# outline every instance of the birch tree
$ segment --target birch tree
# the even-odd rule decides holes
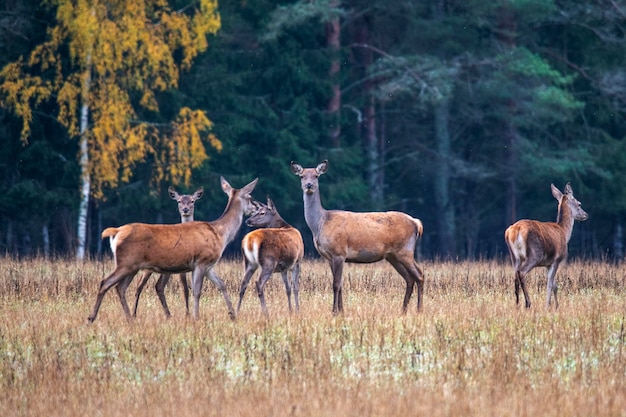
[[[56,118],[67,130],[68,136],[79,142],[80,184],[81,201],[78,216],[76,255],[79,260],[84,259],[86,247],[86,230],[89,198],[102,199],[104,190],[129,181],[134,165],[148,159],[153,160],[153,181],[169,180],[174,183],[189,183],[192,169],[207,159],[205,144],[220,149],[222,144],[210,131],[212,123],[203,111],[182,107],[175,118],[166,123],[152,123],[139,117],[144,114],[159,115],[158,93],[177,88],[180,72],[190,67],[195,57],[208,48],[207,35],[216,33],[220,27],[220,18],[217,12],[217,0],[190,1],[182,10],[173,10],[166,0],[50,0],[43,3],[56,9],[56,23],[49,28],[46,41],[34,49],[31,54],[5,66],[0,75],[0,90],[4,105],[12,109],[23,121],[21,140],[27,144],[35,113],[40,107],[54,105]]]

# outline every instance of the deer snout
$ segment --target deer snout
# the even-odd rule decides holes
[[[310,182],[308,182],[304,184],[304,191],[308,193],[313,193],[314,191],[314,184]]]

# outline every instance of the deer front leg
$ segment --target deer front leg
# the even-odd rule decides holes
[[[179,278],[183,289],[183,292],[185,300],[186,311],[186,315],[189,316],[189,289],[187,280],[185,272],[181,274],[179,274]]]
[[[330,261],[331,270],[333,275],[333,291],[334,295],[333,300],[333,314],[343,313],[342,290],[342,275],[345,259],[341,257],[333,257]]]
[[[292,270],[292,284],[294,296],[295,305],[296,313],[300,312],[299,311],[300,306],[299,299],[299,286],[300,266],[300,262],[297,262],[294,266]]]
[[[192,290],[194,299],[193,316],[194,320],[199,318],[199,305],[200,297],[203,285],[204,277],[206,272],[206,268],[196,266],[192,273]]]
[[[292,270],[288,270],[286,271],[282,271],[281,274],[285,287],[286,295],[287,295],[289,312],[290,314],[292,313],[291,290],[291,285],[289,279],[289,274]]]

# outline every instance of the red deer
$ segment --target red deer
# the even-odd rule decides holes
[[[102,233],[102,238],[110,237],[110,243],[116,265],[115,270],[101,281],[93,311],[88,318],[91,323],[95,320],[104,296],[110,288],[115,287],[126,316],[131,318],[125,295],[126,289],[138,271],[144,269],[163,274],[182,273],[192,271],[192,285],[194,300],[193,316],[197,319],[199,315],[199,301],[205,275],[214,283],[223,296],[227,305],[230,317],[234,320],[235,314],[224,283],[213,270],[214,265],[219,261],[225,248],[235,237],[243,221],[243,216],[251,213],[254,208],[251,194],[258,180],[256,179],[240,189],[234,189],[222,176],[221,181],[222,190],[228,195],[228,203],[223,213],[217,220],[210,222],[201,222],[197,221],[178,224],[162,225],[135,223],[105,229]]]
[[[242,251],[244,256],[245,274],[240,289],[240,296],[237,311],[239,312],[243,298],[250,280],[257,268],[261,265],[261,272],[256,284],[257,290],[263,313],[267,316],[268,314],[264,296],[264,288],[272,273],[277,272],[281,273],[285,285],[290,313],[292,312],[290,276],[292,281],[296,312],[299,312],[299,277],[301,264],[304,254],[304,245],[300,232],[285,221],[280,215],[271,199],[267,196],[267,205],[255,201],[257,208],[246,221],[247,225],[253,227],[266,227],[262,229],[257,229],[247,234],[242,241]]]
[[[178,206],[178,210],[181,217],[181,223],[194,221],[194,212],[195,202],[203,196],[203,188],[201,187],[192,194],[180,194],[170,185],[168,192],[171,198],[177,202]],[[165,287],[169,281],[171,274],[161,274],[155,286],[155,289],[164,310],[166,317],[171,316],[165,297]],[[140,296],[152,273],[148,270],[144,275],[136,291],[134,308],[132,317],[136,317]],[[187,316],[189,314],[189,291],[186,274],[179,274],[180,282],[183,289]]]
[[[558,202],[558,213],[556,222],[544,222],[522,219],[507,228],[504,235],[512,263],[515,269],[515,290],[516,304],[519,304],[519,292],[520,286],[524,294],[526,308],[530,308],[531,304],[526,287],[525,278],[529,271],[538,266],[544,266],[548,268],[547,277],[547,295],[546,306],[549,307],[551,302],[551,296],[554,295],[555,307],[558,308],[557,287],[555,276],[560,263],[567,258],[568,246],[575,220],[582,221],[588,219],[588,214],[582,209],[581,204],[574,196],[570,183],[566,183],[563,193],[551,183],[552,194]]]
[[[424,282],[423,273],[416,263],[415,254],[416,245],[423,232],[423,227],[421,221],[401,212],[376,212],[362,213],[338,210],[327,210],[322,207],[319,188],[319,176],[326,172],[328,162],[325,160],[314,168],[305,168],[291,161],[291,171],[300,177],[303,194],[305,220],[312,233],[315,247],[321,256],[328,260],[333,276],[333,313],[343,312],[342,291],[342,273],[345,262],[364,263],[377,262],[385,258],[406,281],[406,290],[403,305],[403,314],[406,312],[415,285],[417,284],[417,309],[421,311]]]

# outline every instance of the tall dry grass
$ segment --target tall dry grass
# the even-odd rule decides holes
[[[111,262],[21,261],[2,258],[0,265],[4,278],[0,283],[0,415],[5,416],[200,416],[225,415],[248,416],[387,416],[410,415],[447,416],[626,416],[625,267],[598,263],[569,263],[558,272],[560,310],[545,309],[545,270],[534,270],[529,277],[533,306],[529,311],[514,305],[512,267],[497,262],[423,263],[426,277],[424,312],[417,314],[415,295],[407,315],[400,315],[405,283],[387,264],[347,265],[344,271],[345,315],[333,317],[331,275],[326,264],[308,259],[301,270],[301,315],[289,317],[284,288],[278,275],[271,278],[266,290],[270,319],[263,318],[256,293],[249,290],[236,323],[229,320],[223,298],[208,281],[205,287],[198,322],[185,318],[181,290],[173,279],[166,293],[174,317],[166,321],[154,290],[145,290],[137,319],[127,322],[114,290],[107,293],[96,323],[86,324],[100,280],[114,268]],[[223,261],[217,268],[235,302],[243,272],[242,261]],[[136,281],[127,292],[130,302],[134,295]]]

